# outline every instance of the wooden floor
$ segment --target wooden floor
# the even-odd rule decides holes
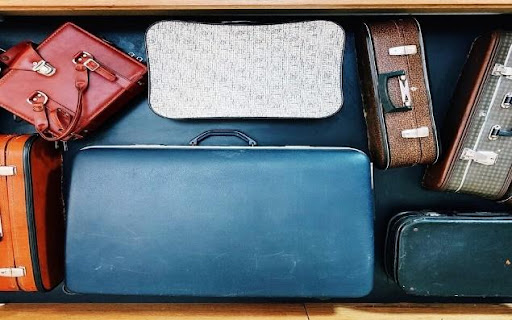
[[[116,13],[144,14],[153,13],[161,13],[171,10],[225,9],[333,9],[358,12],[371,11],[416,12],[420,11],[431,12],[512,12],[511,0],[90,0],[86,1],[78,0],[0,0],[0,14],[46,14],[50,13],[73,14],[93,13],[97,14]]]
[[[0,320],[19,320],[23,319],[44,320],[93,320],[132,320],[195,319],[199,320],[212,319],[234,319],[241,320],[245,319],[256,320],[266,319],[299,320],[407,320],[413,319],[418,320],[497,320],[512,319],[512,305],[467,305],[445,304],[441,305],[399,304],[385,305],[381,304],[292,304],[7,304],[0,307]]]

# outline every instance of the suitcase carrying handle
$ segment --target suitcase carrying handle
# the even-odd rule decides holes
[[[232,136],[237,137],[247,142],[251,147],[257,145],[257,142],[244,133],[238,130],[224,129],[214,129],[208,130],[203,132],[194,138],[189,142],[189,145],[194,146],[198,146],[200,142],[210,137],[215,136]]]
[[[383,107],[385,113],[398,112],[403,112],[407,111],[412,110],[412,103],[410,90],[405,70],[400,70],[392,72],[380,74],[378,76],[378,89],[380,101]],[[390,98],[388,88],[388,80],[395,77],[398,78],[400,89],[401,96],[402,100],[402,106],[398,106],[394,105]]]

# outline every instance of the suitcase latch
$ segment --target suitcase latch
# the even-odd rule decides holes
[[[0,176],[12,176],[16,174],[16,167],[14,166],[0,166]]]
[[[415,54],[417,53],[417,46],[415,45],[404,45],[406,46],[401,46],[393,47],[389,49],[389,55],[394,56],[414,55]]]
[[[46,61],[45,60],[41,60],[41,61],[32,63],[33,65],[32,70],[42,75],[49,77],[55,74],[56,70],[55,68]]]
[[[501,64],[496,64],[492,72],[492,75],[497,76],[503,76],[507,78],[508,79],[512,80],[512,67],[507,67]]]
[[[462,160],[473,161],[480,164],[485,165],[494,165],[496,162],[498,155],[497,153],[490,151],[476,151],[468,148],[464,148],[461,155],[460,159]]]
[[[428,137],[429,135],[429,128],[425,126],[423,127],[422,127],[411,129],[407,129],[402,131],[401,134],[403,138],[421,138]]]
[[[19,277],[24,277],[26,274],[26,269],[23,267],[20,267],[16,268],[0,268],[0,277],[6,277],[10,278]]]
[[[512,130],[505,130],[499,125],[494,125],[491,129],[488,136],[489,140],[493,141],[498,140],[499,137],[512,137]]]

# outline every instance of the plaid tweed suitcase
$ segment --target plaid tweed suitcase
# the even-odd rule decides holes
[[[512,32],[496,31],[478,38],[475,42],[460,78],[453,100],[453,105],[447,118],[447,124],[444,139],[445,150],[443,158],[436,164],[427,169],[424,180],[425,187],[437,190],[474,194],[493,200],[507,199],[508,190],[511,182],[512,152]]]

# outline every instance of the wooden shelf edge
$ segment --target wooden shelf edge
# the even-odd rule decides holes
[[[136,14],[165,13],[170,11],[193,10],[268,9],[306,9],[329,10],[334,9],[349,12],[437,12],[441,13],[448,12],[493,12],[508,13],[512,12],[512,2],[508,0],[176,0],[172,1],[164,0],[90,0],[86,2],[75,0],[62,1],[56,0],[2,0],[0,6],[0,14],[111,14],[115,13],[128,14]]]
[[[292,304],[78,304],[6,304],[0,308],[0,319],[5,320],[16,320],[27,319],[50,320],[70,319],[77,320],[104,320],[109,319],[132,320],[148,320],[177,318],[184,319],[233,319],[242,320],[246,319],[329,320],[357,320],[361,319],[376,320],[403,320],[407,319],[430,320],[468,320],[497,320],[512,319],[512,304],[366,304],[334,304],[330,303]]]

